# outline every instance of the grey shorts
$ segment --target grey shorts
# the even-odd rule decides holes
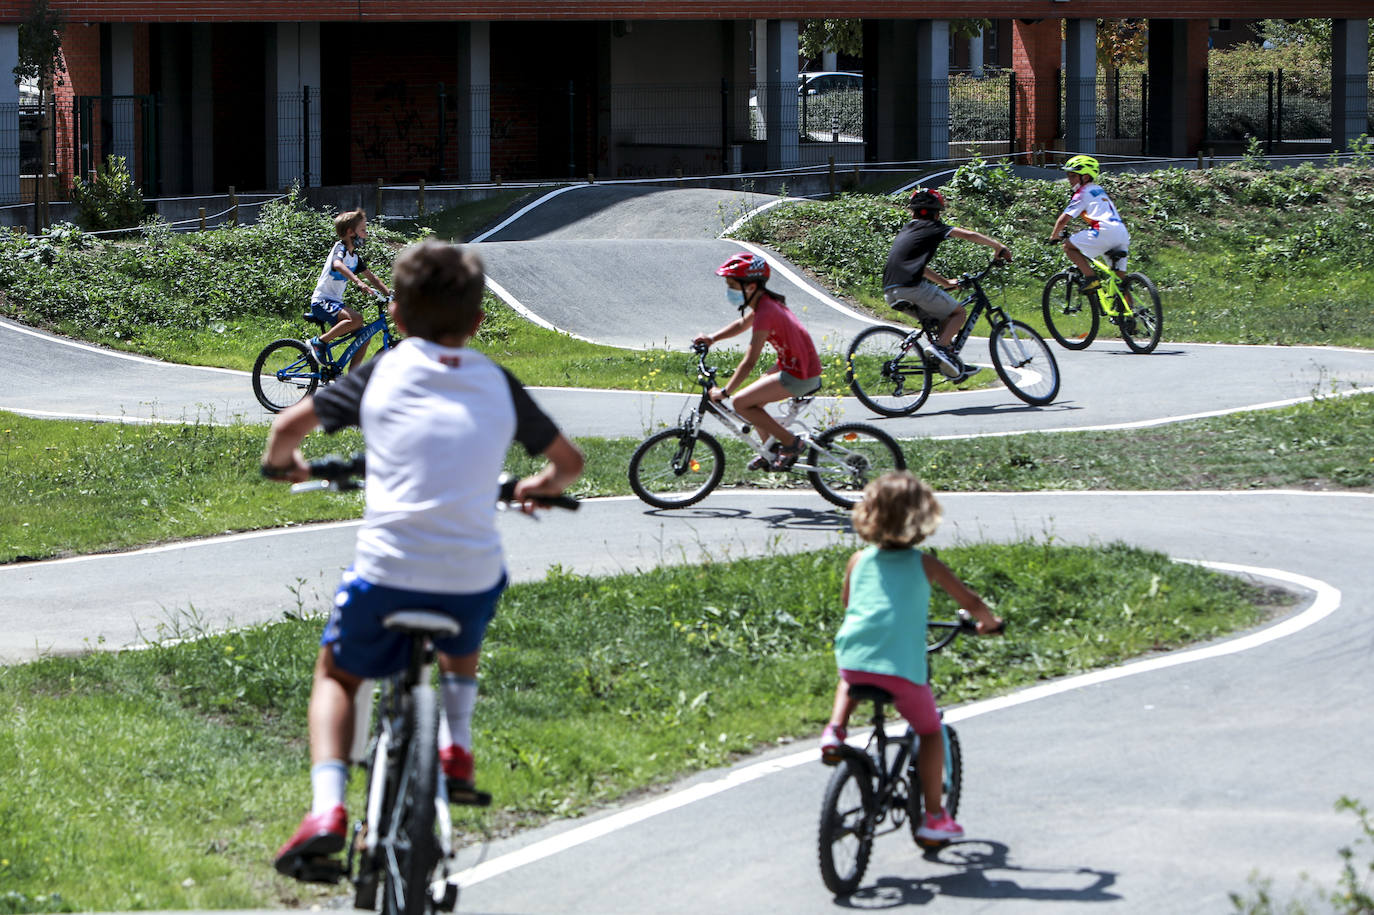
[[[785,371],[779,370],[778,374],[780,382],[786,391],[793,397],[803,397],[813,393],[821,387],[822,382],[819,376],[806,379],[799,378]]]
[[[884,297],[888,306],[904,312],[911,309],[898,308],[898,302],[908,302],[923,314],[936,319],[943,319],[949,317],[961,306],[951,295],[929,280],[922,280],[915,285],[884,289]]]

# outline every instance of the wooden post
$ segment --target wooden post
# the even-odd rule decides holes
[[[228,197],[230,205],[229,220],[231,226],[238,226],[238,202],[234,185],[228,187]]]
[[[502,177],[500,173],[497,173],[494,177],[494,184],[498,187],[502,185]]]
[[[374,218],[380,219],[382,212],[383,190],[383,182],[381,178],[377,178],[376,183],[374,201]]]
[[[417,196],[417,215],[424,215],[425,211],[425,183],[424,179],[420,179],[418,183]]]
[[[836,193],[836,182],[835,157],[832,155],[828,156],[829,191],[832,198]]]
[[[199,207],[199,228],[203,233],[206,229],[206,211],[204,207]]]

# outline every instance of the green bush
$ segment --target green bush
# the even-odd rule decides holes
[[[125,158],[111,155],[107,159],[104,165],[97,169],[92,180],[78,179],[71,186],[71,196],[78,209],[82,223],[87,230],[94,231],[136,227],[142,220],[145,208],[141,192],[134,184]]]

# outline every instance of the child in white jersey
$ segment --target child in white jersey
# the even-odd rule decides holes
[[[1095,293],[1101,284],[1089,259],[1114,250],[1128,251],[1130,236],[1110,197],[1096,182],[1102,170],[1096,158],[1076,154],[1062,165],[1072,191],[1070,202],[1058,217],[1051,233],[1051,241],[1057,241],[1071,220],[1081,217],[1089,226],[1069,236],[1063,243],[1063,251],[1083,274],[1082,292]],[[1123,255],[1112,263],[1113,269],[1120,278],[1126,275],[1127,258]]]
[[[367,293],[384,297],[389,294],[387,287],[367,265],[357,247],[367,238],[367,219],[363,210],[354,210],[337,215],[334,222],[339,241],[331,248],[312,295],[309,313],[312,319],[330,325],[329,330],[307,341],[318,362],[323,362],[327,353],[326,344],[340,336],[363,327],[366,323],[361,313],[344,305],[343,298],[348,283],[352,282]],[[369,343],[364,343],[351,358],[349,369],[354,370],[364,361]]]
[[[853,704],[848,696],[848,685],[873,685],[890,693],[898,711],[921,737],[916,760],[926,815],[917,837],[944,841],[962,836],[963,830],[943,808],[941,793],[944,755],[938,711],[929,685],[925,652],[930,583],[936,583],[975,617],[979,634],[1001,631],[1001,620],[993,615],[980,597],[936,558],[913,548],[935,530],[941,520],[941,508],[929,486],[904,470],[885,474],[867,485],[851,521],[856,534],[872,545],[853,554],[847,565],[841,595],[846,614],[834,642],[840,677],[830,721],[822,734],[822,761],[836,764]]]
[[[305,861],[343,850],[347,818],[343,805],[356,690],[363,679],[379,678],[405,669],[407,638],[384,629],[380,620],[396,609],[427,609],[451,615],[462,624],[458,636],[436,640],[444,714],[440,716],[439,753],[443,773],[457,789],[472,789],[471,717],[477,691],[476,671],[482,638],[507,580],[501,543],[495,525],[498,477],[512,440],[549,460],[542,470],[517,482],[514,496],[530,512],[540,496],[558,495],[581,473],[584,458],[509,373],[466,345],[484,317],[480,304],[484,283],[481,263],[474,253],[432,240],[406,249],[395,261],[392,315],[406,337],[394,350],[276,416],[262,458],[265,474],[297,482],[309,476],[298,445],[317,425],[330,433],[349,425],[361,426],[367,445],[366,511],[358,534],[354,563],[344,574],[321,640],[309,708],[313,805],[297,832],[279,851],[274,865],[282,874],[298,877]]]

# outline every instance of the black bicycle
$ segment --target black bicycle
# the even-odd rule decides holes
[[[853,393],[868,408],[884,416],[911,415],[925,403],[937,377],[943,382],[936,357],[924,349],[922,338],[929,344],[939,339],[939,321],[921,314],[911,307],[921,326],[913,330],[878,324],[857,334],[846,355],[846,379]],[[989,345],[993,365],[999,378],[1014,395],[1030,405],[1041,406],[1051,403],[1059,393],[1060,375],[1054,355],[1042,337],[1028,325],[1010,318],[1002,308],[991,303],[980,284],[1001,261],[995,257],[981,272],[961,275],[958,285],[971,291],[961,304],[967,308],[967,320],[948,349],[960,354],[979,318],[986,313],[991,329]]]
[[[873,703],[872,734],[864,750],[843,743],[839,749],[840,759],[825,789],[819,822],[818,848],[820,871],[825,885],[834,895],[851,895],[859,886],[869,862],[873,840],[879,835],[898,830],[908,821],[913,840],[924,848],[939,848],[948,842],[924,840],[918,836],[924,812],[914,750],[919,739],[910,725],[901,737],[889,738],[885,728],[885,706],[893,701],[890,693],[874,686],[851,686],[848,693],[853,700]],[[962,755],[957,733],[946,723],[942,727],[944,745],[943,806],[952,818],[956,815],[962,792]],[[958,621],[928,621],[929,630],[938,634],[927,646],[927,655],[940,651],[964,632],[978,631],[972,616],[961,610]]]
[[[641,500],[659,509],[684,508],[702,500],[723,480],[725,454],[718,440],[700,427],[707,414],[716,417],[728,433],[752,448],[757,455],[769,461],[776,455],[751,436],[752,424],[725,402],[715,403],[708,394],[716,385],[717,369],[706,364],[707,344],[694,344],[701,398],[685,405],[678,426],[655,433],[641,443],[631,457],[628,472],[631,488]],[[905,469],[905,459],[899,445],[887,433],[867,424],[845,423],[817,429],[804,418],[814,399],[809,396],[790,399],[787,412],[777,421],[797,434],[805,444],[805,453],[787,472],[804,473],[817,492],[830,503],[849,509],[858,503],[868,482],[886,472]]]
[[[423,609],[398,610],[383,619],[384,628],[407,636],[411,642],[406,670],[376,683],[365,682],[358,691],[355,742],[351,758],[366,769],[368,790],[363,816],[354,826],[346,858],[306,859],[292,876],[302,880],[333,884],[345,879],[354,883],[356,908],[375,912],[380,889],[383,915],[425,915],[430,912],[452,912],[456,906],[459,886],[449,880],[453,855],[450,803],[488,807],[490,794],[439,778],[437,735],[439,707],[430,674],[434,656],[433,640],[458,635],[460,624],[447,615]],[[309,463],[314,481],[293,485],[293,491],[358,489],[365,470],[365,455],[348,458],[331,457]],[[539,497],[537,504],[576,510],[580,504],[571,496]],[[499,483],[498,504],[509,505],[514,497],[515,478],[503,476]]]

